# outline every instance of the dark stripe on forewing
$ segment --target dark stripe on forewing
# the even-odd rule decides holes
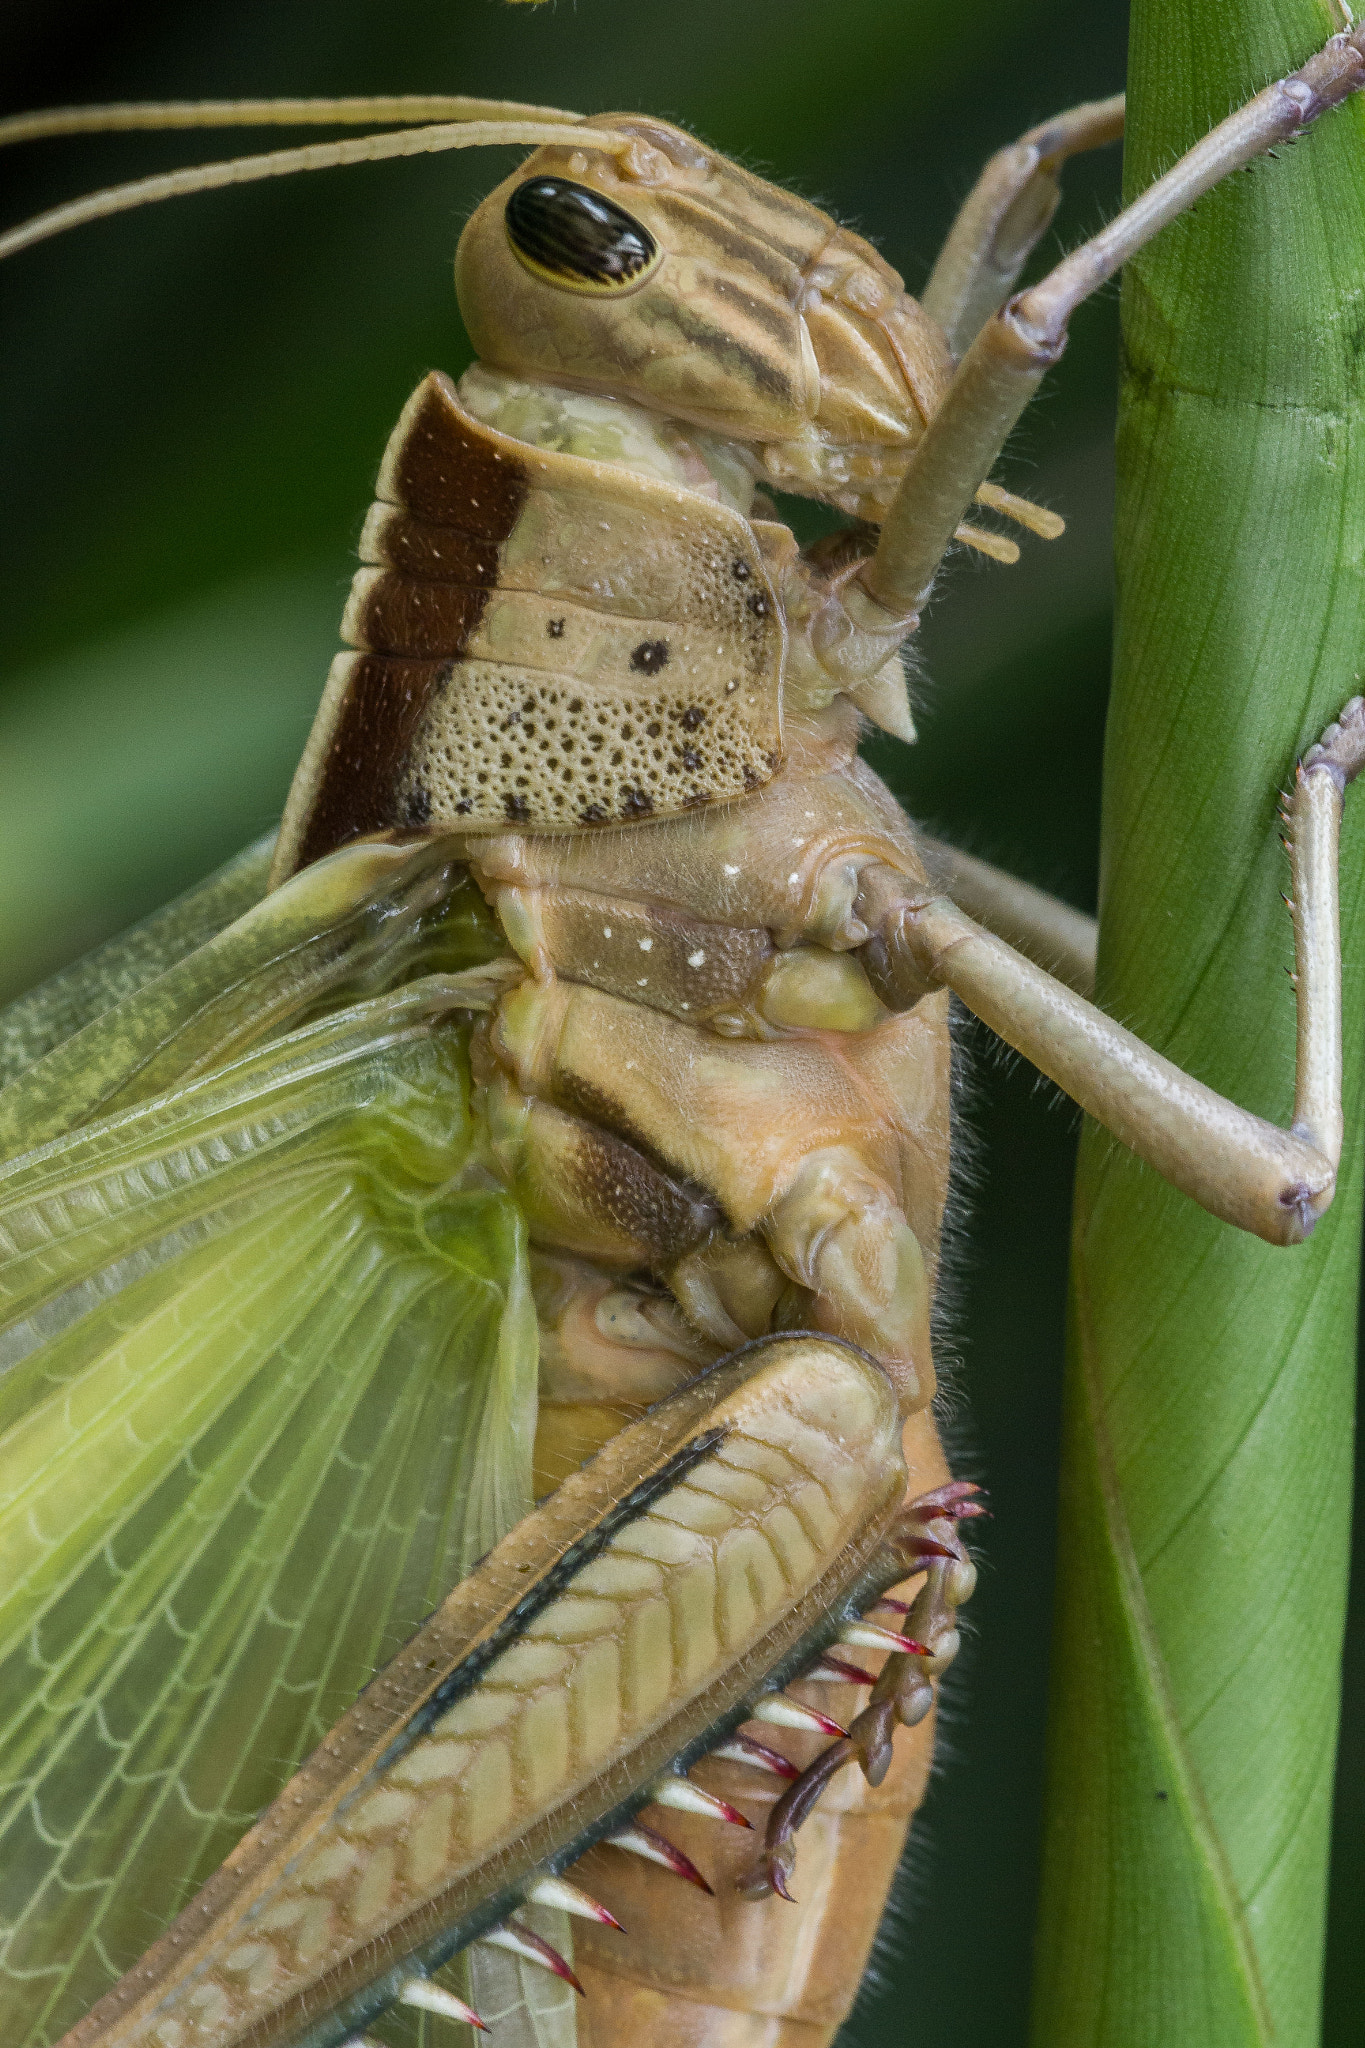
[[[402,588],[396,604],[384,608],[382,642],[420,657],[438,642],[443,662],[399,660],[367,655],[355,662],[300,844],[298,865],[305,866],[356,838],[381,831],[420,826],[425,819],[400,816],[399,791],[407,756],[431,697],[461,656],[478,624],[496,579],[497,551],[517,523],[528,489],[526,469],[466,429],[450,378],[433,372],[420,388],[400,441],[386,452],[381,481],[386,498],[424,524],[456,529],[484,547],[480,566],[489,583],[422,587],[399,577],[383,579]],[[406,645],[400,638],[405,610],[415,639]],[[418,539],[404,521],[399,545]]]
[[[681,1482],[728,1437],[729,1427],[719,1424],[699,1433],[603,1513],[595,1524],[565,1549],[485,1638],[460,1660],[416,1711],[339,1810],[352,1801],[455,1704],[472,1692],[491,1664],[525,1634],[529,1625],[568,1589],[575,1577],[603,1552],[616,1534],[649,1511],[656,1501]]]
[[[494,542],[466,533],[455,527],[420,520],[398,508],[385,508],[387,515],[376,537],[376,561],[403,574],[432,581],[494,587],[498,578],[499,550]]]
[[[485,610],[490,588],[409,577],[394,571],[380,571],[348,624],[352,642],[365,650],[416,659],[457,658],[463,653]]]
[[[397,817],[397,792],[411,743],[422,726],[430,699],[449,670],[449,662],[409,662],[376,655],[357,655],[300,846],[298,866],[305,866],[358,837],[426,822]]]

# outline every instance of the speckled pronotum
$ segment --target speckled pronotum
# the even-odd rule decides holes
[[[0,1917],[6,2042],[25,2048],[326,2048],[492,2025],[507,2042],[817,2046],[848,2010],[927,1766],[933,1703],[973,1574],[957,1525],[978,1508],[945,1466],[934,1425],[930,1322],[949,1165],[949,991],[1196,1202],[1277,1244],[1301,1241],[1332,1199],[1341,1142],[1336,848],[1344,789],[1365,759],[1365,706],[1355,697],[1298,766],[1288,809],[1299,1045],[1293,1125],[1283,1132],[1200,1086],[1092,1006],[1090,926],[1025,886],[918,836],[855,754],[860,720],[914,739],[900,654],[952,544],[1017,557],[974,507],[1055,539],[1062,522],[989,481],[1005,437],[1063,345],[1073,308],[1198,195],[1365,83],[1360,32],[1258,95],[1036,286],[1009,295],[1055,208],[1063,159],[1118,137],[1121,101],[1076,109],[996,157],[965,205],[919,304],[859,237],[661,121],[458,99],[238,103],[59,110],[0,127],[7,142],[103,129],[374,121],[392,131],[173,172],[60,207],[0,239],[0,254],[123,208],[258,177],[488,141],[533,146],[460,237],[456,289],[479,359],[458,383],[435,371],[413,393],[385,452],[334,666],[276,840],[0,1019]],[[851,523],[802,551],[766,491],[823,498]]]

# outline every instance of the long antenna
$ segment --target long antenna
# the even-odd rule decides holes
[[[0,235],[0,260],[69,229],[149,204],[204,191],[302,172],[469,147],[498,145],[531,146],[553,143],[585,143],[604,149],[628,147],[633,138],[620,132],[553,120],[514,118],[445,123],[241,157],[156,175],[98,191],[50,209]]]
[[[409,95],[290,98],[123,103],[46,109],[0,119],[0,146],[74,134],[267,125],[421,124],[479,120],[531,120],[577,122],[583,118],[578,112],[534,104],[457,95]]]

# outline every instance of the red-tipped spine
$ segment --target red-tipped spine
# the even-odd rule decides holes
[[[801,1774],[800,1767],[771,1748],[751,1737],[737,1733],[729,1736],[709,1753],[713,1756],[767,1772],[793,1783]]]
[[[760,1696],[751,1707],[749,1719],[806,1732],[823,1734],[839,1739],[847,1732],[833,1719],[782,1694],[772,1693]]]
[[[531,1883],[525,1896],[531,1902],[565,1911],[622,1932],[621,1923],[598,1900],[562,1876],[547,1875]]]
[[[920,1642],[874,1623],[859,1619],[846,1624],[840,1632],[839,1641],[853,1647],[880,1648],[900,1654],[921,1657],[932,1655],[928,1647]]]
[[[639,1821],[635,1821],[604,1839],[607,1843],[652,1862],[693,1884],[709,1896],[714,1896],[712,1889],[690,1858],[666,1837]]]
[[[489,2031],[488,2027],[474,2009],[454,1994],[424,1978],[414,1977],[405,1981],[398,1991],[398,2002],[413,2009],[431,2013],[469,2025],[481,2031]]]
[[[582,1995],[583,1987],[566,1959],[546,1940],[519,1922],[509,1921],[487,1931],[477,1938],[482,1944],[501,1948],[550,1971]]]
[[[803,1680],[847,1682],[862,1686],[872,1686],[875,1682],[874,1675],[843,1658],[826,1651],[808,1671],[802,1674]]]
[[[682,1775],[668,1775],[656,1782],[652,1789],[652,1799],[656,1804],[749,1829],[753,1825],[743,1813],[728,1802],[702,1789]]]

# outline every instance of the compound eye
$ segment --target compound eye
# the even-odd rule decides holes
[[[563,178],[549,176],[532,179],[514,190],[505,207],[505,220],[511,248],[526,269],[562,289],[608,295],[638,285],[657,265],[661,252],[650,233],[626,211],[596,191]]]

